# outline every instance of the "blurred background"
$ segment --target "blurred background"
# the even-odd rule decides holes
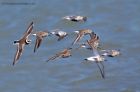
[[[139,82],[140,74],[140,59],[139,55],[140,51],[140,44],[138,40],[140,39],[140,11],[140,0],[0,0],[0,60],[0,92],[65,92],[140,92],[140,80]],[[121,49],[121,55],[117,57],[111,58],[107,58],[107,62],[104,62],[106,75],[106,79],[102,79],[98,68],[94,62],[83,63],[84,58],[92,56],[92,52],[88,50],[84,49],[74,50],[72,52],[72,57],[63,59],[59,59],[46,63],[45,61],[56,53],[68,47],[73,41],[76,35],[72,34],[73,31],[78,30],[84,28],[88,28],[93,30],[100,38],[101,47],[105,49]],[[13,45],[13,41],[19,39],[23,34],[32,20],[34,23],[34,31],[40,31],[58,29],[68,32],[70,35],[64,39],[58,42],[57,37],[53,36],[45,38],[40,47],[37,51],[37,53],[33,53],[33,49],[35,41],[35,37],[31,36],[32,42],[30,45],[26,46],[24,51],[18,63],[14,66],[12,66],[13,59],[17,48]],[[80,15],[88,17],[87,22],[83,23],[84,22],[78,23],[62,20],[62,16],[63,17],[67,15]],[[81,40],[86,40],[86,38]]]

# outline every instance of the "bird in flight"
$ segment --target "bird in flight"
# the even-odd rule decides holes
[[[49,32],[45,31],[38,31],[40,32],[36,32],[32,34],[32,35],[36,36],[36,40],[34,48],[34,54],[38,48],[39,48],[44,37],[48,36],[49,34]]]
[[[120,51],[121,50],[101,50],[105,52],[101,55],[104,56],[113,57],[117,56],[121,54]]]
[[[19,59],[22,54],[23,50],[24,50],[24,46],[29,44],[30,42],[31,44],[31,40],[28,39],[30,38],[28,38],[33,30],[33,26],[34,26],[33,22],[31,22],[28,28],[27,29],[27,30],[24,34],[22,38],[19,40],[14,41],[14,44],[17,45],[17,49],[16,53],[14,57],[13,65],[15,65]]]
[[[70,15],[71,16],[67,16],[63,17],[63,19],[75,22],[83,22],[87,21],[87,17],[86,16],[82,16]]]
[[[67,32],[62,31],[58,29],[59,30],[57,30],[50,32],[52,34],[58,36],[58,41],[62,40],[62,39],[68,35]]]
[[[91,35],[92,34],[92,30],[88,29],[81,29],[83,30],[75,31],[76,34],[77,32],[77,36],[72,44],[73,45],[78,42],[79,42],[80,38],[81,40],[83,36],[88,34]]]
[[[100,55],[97,49],[97,46],[99,41],[99,37],[97,35],[93,35],[93,38],[92,36],[90,40],[87,40],[88,45],[90,46],[92,50],[94,55],[85,59],[87,61],[97,62],[96,63],[100,71],[102,78],[105,78],[104,66],[102,62],[105,61],[105,58]],[[94,36],[95,36],[95,37],[94,38]]]
[[[64,50],[59,52],[55,55],[51,57],[47,60],[47,62],[51,60],[53,60],[57,58],[66,58],[72,56],[71,53],[71,48],[68,48],[64,49]]]

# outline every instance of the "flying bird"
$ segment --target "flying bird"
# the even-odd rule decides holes
[[[90,33],[90,37],[92,37],[88,40],[86,40],[88,41],[81,44],[80,45],[77,49],[82,48],[84,48],[92,50],[92,48],[97,48],[95,49],[99,48],[99,36],[97,36],[93,31],[91,35]],[[89,46],[89,44],[90,44],[90,45]]]
[[[64,50],[59,52],[55,55],[54,56],[49,58],[47,61],[47,62],[51,60],[53,60],[57,58],[66,58],[72,56],[71,53],[71,48],[66,48],[68,49],[64,49]]]
[[[100,55],[97,49],[97,46],[99,41],[99,37],[96,35],[95,34],[93,35],[98,37],[91,37],[91,39],[89,40],[87,40],[87,42],[92,49],[94,55],[85,59],[87,61],[97,62],[96,63],[100,71],[102,78],[105,78],[104,66],[102,62],[105,61],[105,58]]]
[[[73,45],[78,42],[79,42],[80,38],[81,40],[83,36],[88,34],[91,35],[92,34],[92,30],[88,29],[81,29],[83,30],[75,31],[73,32],[77,33],[77,36],[72,44]]]
[[[91,32],[93,33],[89,36],[91,36],[90,40],[87,40],[87,42],[92,49],[95,48],[96,50],[99,46],[99,35],[98,37],[95,33]]]
[[[63,17],[63,19],[76,22],[83,22],[87,21],[87,17],[86,16],[82,16],[70,15],[71,16],[67,16]]]
[[[117,56],[121,54],[120,51],[121,50],[101,50],[105,52],[101,55],[104,56],[113,57]]]
[[[28,28],[27,29],[27,30],[24,34],[22,38],[19,40],[14,41],[14,44],[17,45],[17,49],[16,53],[14,57],[13,65],[15,65],[19,59],[22,54],[23,50],[24,50],[24,46],[29,44],[30,42],[31,44],[31,40],[28,39],[30,38],[28,38],[33,30],[33,26],[34,26],[33,22],[31,22]]]
[[[39,48],[44,37],[48,36],[49,34],[49,32],[45,31],[39,31],[32,34],[32,35],[36,36],[36,40],[34,48],[34,54],[38,48]]]
[[[65,32],[60,30],[56,30],[51,32],[50,33],[57,36],[58,36],[58,41],[62,40],[62,39],[68,35],[67,32]]]

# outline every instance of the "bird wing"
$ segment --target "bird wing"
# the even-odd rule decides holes
[[[64,37],[65,36],[59,36],[58,41],[62,40]]]
[[[64,50],[58,53],[54,56],[48,59],[47,62],[51,60],[53,60],[60,57],[63,57],[64,54],[67,53],[67,49],[64,49]]]
[[[19,59],[22,54],[24,48],[24,44],[18,44],[17,46],[17,50],[14,58],[13,65],[15,65]]]
[[[100,55],[97,49],[93,48],[95,49],[91,49],[93,50],[93,54],[96,56],[99,56]]]
[[[59,53],[58,55],[57,53],[56,55],[49,58],[46,62],[51,61],[49,60],[53,60],[60,57]]]
[[[105,78],[104,66],[102,62],[99,63],[101,63],[101,67],[98,63],[97,61],[96,63],[100,71],[102,78]]]
[[[43,39],[43,38],[38,36],[37,35],[35,44],[34,48],[34,52],[36,52],[36,51],[39,47]]]
[[[77,34],[77,36],[73,43],[71,44],[73,45],[81,39],[84,35],[82,34]]]
[[[92,49],[94,56],[98,56],[99,54],[98,50],[94,47],[93,43],[90,43],[87,39],[87,42]]]
[[[33,26],[34,26],[33,22],[31,22],[26,31],[24,34],[23,38],[27,38],[31,33],[33,30]]]
[[[67,36],[68,35],[64,35],[62,36],[57,36],[59,37],[58,40],[59,41],[63,39],[63,38]]]

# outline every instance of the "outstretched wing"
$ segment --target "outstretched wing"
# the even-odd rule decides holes
[[[101,67],[97,61],[96,63],[100,71],[102,78],[105,78],[104,66],[102,62],[101,63],[100,61]]]
[[[77,37],[76,38],[72,44],[73,45],[80,40],[83,36],[83,34],[77,34]]]
[[[18,44],[17,46],[17,50],[14,58],[13,65],[15,65],[19,59],[22,54],[24,48],[24,44]]]
[[[92,48],[93,54],[96,56],[100,55],[99,54],[98,50],[94,47],[94,43],[91,43],[87,40],[88,45]]]
[[[33,30],[33,26],[34,26],[33,22],[31,22],[26,31],[24,34],[23,38],[27,38],[31,33]]]
[[[38,37],[37,35],[35,44],[34,49],[34,54],[38,48],[39,48],[41,43],[43,39],[42,37]]]
[[[60,57],[63,57],[63,53],[64,55],[67,51],[67,49],[64,49],[64,50],[58,53],[54,56],[50,58],[45,62],[47,62],[51,60],[53,60]]]
[[[61,56],[57,54],[54,56],[49,58],[46,62],[50,62],[48,61],[53,60],[60,57]]]

